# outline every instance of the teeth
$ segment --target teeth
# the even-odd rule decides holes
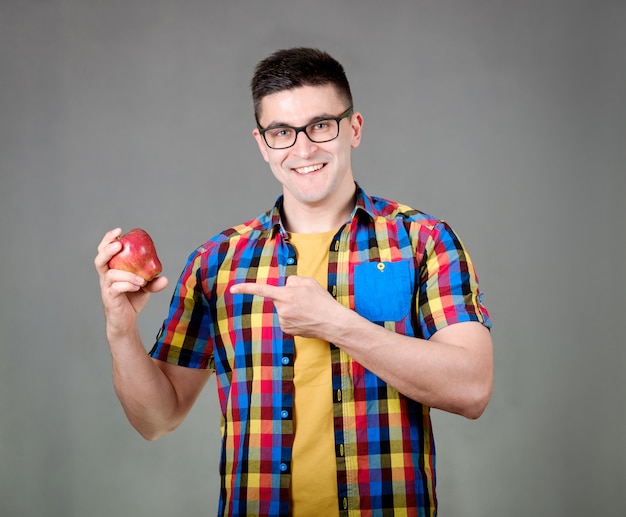
[[[313,172],[318,170],[322,168],[324,164],[315,164],[317,165],[308,166],[300,168],[295,168],[294,170],[300,174],[305,174]]]

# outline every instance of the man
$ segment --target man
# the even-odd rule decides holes
[[[217,378],[222,427],[220,515],[436,515],[434,448],[429,411],[433,407],[477,419],[490,399],[493,370],[489,315],[482,306],[474,267],[460,240],[445,223],[404,205],[369,196],[354,182],[350,152],[360,144],[363,116],[353,108],[350,88],[340,63],[316,49],[296,48],[277,52],[258,64],[251,84],[257,125],[253,133],[260,151],[283,190],[273,209],[255,219],[220,233],[191,254],[174,291],[169,314],[148,357],[138,334],[136,320],[150,293],[164,290],[168,280],[159,277],[148,284],[131,273],[108,269],[107,261],[120,250],[119,228],[104,235],[95,262],[99,274],[113,364],[114,387],[131,423],[146,439],[154,439],[175,429],[185,417],[214,370]]]

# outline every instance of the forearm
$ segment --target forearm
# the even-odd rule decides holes
[[[148,356],[142,343],[138,332],[135,328],[133,331],[123,335],[108,335],[112,359],[112,374],[114,388],[130,423],[143,437],[149,440],[153,440],[173,430],[180,422],[178,404],[176,393],[169,379],[153,359]]]
[[[490,398],[492,385],[492,369],[491,344],[488,330],[478,323],[464,323],[452,326],[454,334],[444,329],[435,334],[430,340],[419,339],[394,333],[366,320],[353,311],[345,309],[332,327],[330,340],[358,362],[406,396],[428,406],[463,415],[469,418],[478,418],[484,410]]]

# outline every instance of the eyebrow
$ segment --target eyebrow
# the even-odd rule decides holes
[[[328,113],[322,113],[310,119],[307,123],[302,126],[295,126],[290,124],[286,122],[278,121],[272,121],[271,123],[264,127],[264,129],[274,128],[279,127],[292,127],[290,128],[299,127],[304,127],[316,122],[336,117],[336,115]]]

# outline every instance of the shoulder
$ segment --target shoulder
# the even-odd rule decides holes
[[[363,207],[369,214],[375,226],[383,226],[389,229],[394,226],[399,231],[404,231],[414,244],[418,254],[425,252],[433,252],[438,253],[448,250],[463,249],[463,244],[454,229],[443,219],[436,217],[431,214],[404,203],[376,196],[367,197]]]
[[[424,211],[415,208],[407,204],[400,202],[376,196],[370,197],[371,215],[374,220],[380,220],[393,221],[396,223],[401,223],[413,229],[420,228],[426,231],[432,231],[441,226],[447,226],[444,221]]]
[[[188,261],[195,261],[199,259],[215,256],[225,253],[228,249],[240,246],[254,246],[260,239],[272,232],[272,209],[248,221],[242,223],[223,230],[199,246],[190,253]]]

